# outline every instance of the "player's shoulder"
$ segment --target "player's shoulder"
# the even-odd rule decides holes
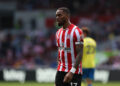
[[[74,25],[75,27],[75,31],[78,31],[79,33],[83,33],[81,28],[76,25]]]
[[[57,30],[56,34],[60,32],[61,30],[62,32],[62,28],[61,28]]]
[[[83,29],[80,29],[80,27],[76,25],[74,25],[75,27],[75,29],[81,30]]]
[[[62,27],[57,30],[60,31],[63,29],[63,28]]]

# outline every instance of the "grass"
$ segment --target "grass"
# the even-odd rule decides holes
[[[120,82],[114,82],[102,83],[98,82],[100,83],[93,83],[93,86],[120,86]],[[87,85],[86,84],[86,86],[87,86]]]
[[[0,86],[54,86],[54,84],[52,83],[43,83],[31,82],[20,83],[18,82],[0,82]]]
[[[0,86],[54,86],[54,83],[44,83],[30,82],[21,83],[15,82],[0,82]],[[120,86],[120,82],[110,82],[105,84],[98,82],[94,83],[93,82],[93,86]],[[83,85],[86,86],[88,85]]]

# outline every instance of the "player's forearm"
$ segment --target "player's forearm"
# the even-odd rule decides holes
[[[83,52],[83,45],[79,46],[81,47],[77,47],[76,52],[77,50],[77,54],[76,59],[74,64],[74,68],[76,68],[76,70],[82,60]]]
[[[82,59],[82,53],[80,52],[77,56],[75,61],[74,68],[76,68],[76,70],[79,65]]]

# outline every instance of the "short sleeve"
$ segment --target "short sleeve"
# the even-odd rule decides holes
[[[83,33],[81,29],[77,27],[75,30],[76,39],[75,44],[83,44],[83,40],[84,36],[83,38]]]

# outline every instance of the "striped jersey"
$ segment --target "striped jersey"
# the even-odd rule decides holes
[[[77,55],[76,51],[75,46],[77,43],[83,43],[83,34],[82,30],[78,28],[78,27],[73,24],[69,25],[65,30],[62,28],[60,28],[56,33],[56,40],[58,48],[58,55],[59,61],[57,70],[60,71],[69,72],[70,70],[73,66]],[[82,73],[82,68],[81,61],[75,73],[78,74]]]

